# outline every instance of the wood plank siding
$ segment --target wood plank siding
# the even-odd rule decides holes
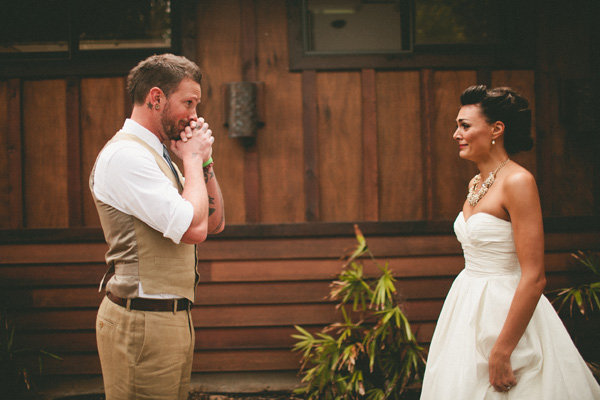
[[[414,329],[423,343],[429,343],[445,295],[463,263],[458,242],[452,234],[452,222],[465,199],[468,181],[476,172],[474,165],[459,158],[453,135],[460,93],[473,83],[513,87],[528,97],[533,113],[534,149],[513,157],[536,176],[546,225],[546,265],[549,290],[571,282],[570,252],[579,249],[600,250],[600,175],[598,118],[594,131],[579,132],[568,122],[569,111],[581,104],[564,104],[565,89],[575,82],[598,81],[598,40],[593,41],[586,8],[555,0],[535,14],[536,48],[532,63],[511,68],[511,63],[481,65],[481,57],[467,54],[458,67],[413,63],[407,53],[408,67],[290,70],[288,32],[291,25],[284,0],[187,0],[182,2],[185,36],[181,52],[195,59],[202,71],[202,101],[197,111],[211,126],[214,136],[214,168],[225,199],[226,231],[199,246],[201,282],[197,290],[197,305],[193,310],[196,333],[195,372],[298,370],[298,356],[290,352],[294,323],[315,331],[338,318],[335,308],[325,298],[330,280],[340,271],[340,256],[353,244],[352,223],[362,226],[373,253],[382,260],[389,260]],[[96,289],[105,269],[103,259],[106,249],[87,181],[98,153],[131,112],[132,105],[125,89],[128,69],[116,62],[109,71],[63,72],[54,65],[47,74],[24,71],[22,76],[0,64],[0,203],[0,287],[17,324],[20,340],[61,354],[65,361],[46,363],[50,374],[99,374],[94,331],[96,311],[102,296]],[[229,137],[225,122],[225,84],[242,80],[260,83],[259,102],[262,122],[254,142]],[[421,54],[413,60],[435,59],[436,54]],[[368,264],[367,273],[373,275],[377,269]]]
[[[290,351],[294,341],[290,336],[294,331],[293,325],[298,324],[315,331],[341,318],[332,303],[326,300],[330,282],[341,270],[340,255],[355,242],[352,237],[347,236],[249,239],[245,238],[211,239],[201,247],[199,268],[202,280],[196,291],[197,300],[193,312],[196,334],[195,372],[293,370],[298,368],[298,356]],[[103,243],[76,243],[0,245],[0,285],[19,329],[18,339],[25,345],[35,345],[60,354],[64,362],[47,361],[45,369],[51,374],[96,374],[100,372],[96,351],[94,327],[97,307],[103,295],[97,291],[98,282],[104,271],[103,253],[106,247]],[[444,298],[456,274],[462,269],[463,261],[458,243],[451,234],[374,236],[368,238],[369,246],[381,261],[388,260],[397,280],[397,288],[405,301],[404,308],[420,341],[425,344],[429,342]],[[546,267],[549,279],[548,290],[569,284],[570,250],[580,248],[598,248],[597,232],[573,234],[547,233]],[[366,276],[375,276],[377,269],[371,262],[365,262]]]

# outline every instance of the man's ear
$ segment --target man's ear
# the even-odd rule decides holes
[[[149,92],[146,99],[146,102],[149,107],[150,108],[154,108],[153,107],[157,109],[160,107],[161,99],[161,98],[165,97],[163,92],[160,88],[156,87],[152,87]]]

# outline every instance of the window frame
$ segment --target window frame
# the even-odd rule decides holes
[[[127,74],[129,70],[141,60],[154,54],[167,53],[180,54],[186,50],[183,32],[187,32],[193,21],[195,7],[191,6],[191,0],[174,0],[171,4],[171,46],[169,47],[135,49],[79,50],[75,35],[69,36],[69,51],[65,53],[18,53],[0,54],[0,79],[21,78],[48,78],[70,76],[117,76]],[[71,19],[70,25],[74,24]]]
[[[387,69],[409,69],[428,68],[445,69],[488,68],[492,67],[505,69],[532,68],[535,64],[533,42],[523,43],[515,39],[504,45],[461,45],[457,44],[439,45],[417,45],[413,43],[411,52],[385,53],[337,54],[323,54],[306,51],[304,40],[304,11],[306,0],[287,0],[288,39],[289,51],[289,70],[295,72],[306,70],[324,70]],[[411,0],[411,22],[412,38],[414,41],[414,20],[415,0]],[[531,20],[531,30],[534,24]]]

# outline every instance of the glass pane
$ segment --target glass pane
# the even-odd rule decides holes
[[[68,50],[68,37],[69,33],[68,22],[68,2],[61,0],[20,0],[3,2],[0,8],[0,53],[63,52]]]
[[[79,37],[79,50],[86,50],[153,48],[171,48],[171,5],[169,0],[115,0],[93,1],[86,0],[77,3],[77,11],[80,36]]]
[[[306,28],[308,51],[323,52],[357,53],[364,52],[398,52],[403,50],[400,0],[370,0],[308,0]]]
[[[489,44],[502,42],[503,10],[499,7],[509,7],[504,1],[492,0],[416,0],[416,7],[415,36],[416,44]]]

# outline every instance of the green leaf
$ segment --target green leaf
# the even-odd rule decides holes
[[[583,305],[582,295],[581,291],[576,291],[574,294],[574,298],[577,304],[582,315],[585,315],[585,308]]]
[[[303,334],[304,337],[313,338],[314,338],[312,334],[300,326],[298,325],[294,325],[294,328],[299,331],[299,332]]]
[[[324,400],[341,400],[388,399],[399,400],[399,396],[407,385],[420,379],[425,364],[424,349],[417,344],[407,319],[399,306],[396,296],[395,279],[387,261],[381,266],[375,259],[368,247],[364,235],[356,227],[357,246],[345,260],[342,271],[331,285],[329,299],[336,301],[336,308],[342,308],[338,320],[312,336],[304,329],[296,329],[294,349],[304,350],[302,359],[301,380],[304,387],[302,392],[307,399]],[[363,266],[358,258],[366,254],[370,255],[372,263],[379,267],[380,274],[373,279],[364,277]],[[349,307],[360,312],[360,321],[353,322],[353,314],[349,312]]]

